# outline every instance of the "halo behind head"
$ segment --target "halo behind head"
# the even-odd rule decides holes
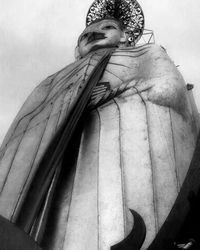
[[[89,9],[86,19],[86,26],[88,26],[99,20],[112,18],[117,20],[121,23],[124,28],[124,29],[128,36],[129,41],[132,42],[132,40],[135,44],[140,38],[143,32],[144,28],[144,17],[143,12],[140,6],[136,0],[95,0]]]

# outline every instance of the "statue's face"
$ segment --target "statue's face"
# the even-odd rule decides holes
[[[88,26],[80,36],[78,42],[78,51],[81,57],[83,57],[92,51],[100,48],[111,47],[117,46],[124,37],[124,34],[120,27],[119,23],[117,21],[113,20],[103,20]]]

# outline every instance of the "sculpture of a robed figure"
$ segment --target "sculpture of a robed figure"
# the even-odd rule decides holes
[[[183,228],[190,228],[187,218],[192,206],[189,197],[196,195],[199,187],[198,158],[195,150],[200,126],[198,114],[190,91],[176,67],[162,47],[152,44],[137,45],[144,28],[144,17],[140,5],[134,0],[95,0],[87,13],[86,28],[80,36],[76,50],[76,61],[43,81],[29,96],[14,120],[2,144],[0,154],[0,240],[6,249],[88,250],[128,249],[166,249],[167,245],[179,248],[196,244],[195,233],[190,230],[191,234],[186,235],[185,243],[175,245]]]

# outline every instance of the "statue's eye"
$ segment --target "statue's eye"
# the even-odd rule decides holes
[[[106,25],[108,26],[105,26],[101,29],[104,30],[117,29],[117,28],[111,25]]]

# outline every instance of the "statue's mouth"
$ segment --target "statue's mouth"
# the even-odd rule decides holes
[[[88,35],[87,44],[88,44],[95,41],[101,40],[106,38],[105,34],[103,33],[92,32]]]

